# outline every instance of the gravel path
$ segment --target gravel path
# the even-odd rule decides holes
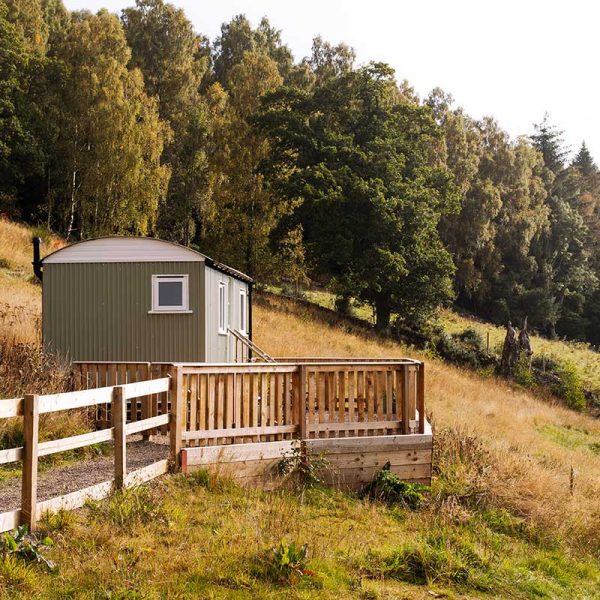
[[[92,485],[112,479],[114,474],[113,467],[113,456],[110,454],[64,466],[53,468],[39,474],[38,479],[38,501],[49,499],[82,489]],[[140,436],[131,436],[127,446],[127,470],[130,472],[168,457],[169,453],[168,439],[164,436],[155,436],[152,442],[143,441]],[[15,477],[0,483],[0,513],[20,508],[21,496],[21,477]]]

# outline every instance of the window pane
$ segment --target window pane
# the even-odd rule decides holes
[[[179,281],[159,281],[158,286],[158,300],[159,306],[182,306],[183,302],[183,282]]]

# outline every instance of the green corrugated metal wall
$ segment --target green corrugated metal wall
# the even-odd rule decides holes
[[[205,307],[204,262],[137,262],[133,263],[88,263],[48,264],[44,266],[43,295],[43,322],[44,344],[48,350],[67,356],[72,360],[89,361],[201,362],[205,360],[204,344],[205,338]],[[190,314],[147,314],[151,307],[151,278],[152,274],[189,274]]]

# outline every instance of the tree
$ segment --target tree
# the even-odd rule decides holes
[[[292,202],[300,200],[296,214],[303,227],[309,256],[319,272],[326,275],[329,283],[342,296],[351,295],[376,307],[378,330],[388,329],[392,311],[399,313],[402,319],[414,323],[427,318],[440,303],[451,298],[452,262],[437,233],[437,225],[442,214],[456,207],[457,194],[448,169],[429,161],[430,143],[441,135],[429,109],[407,102],[399,102],[393,70],[386,65],[376,63],[331,80],[310,93],[286,89],[269,96],[257,122],[272,140],[272,152],[263,169],[275,192]]]
[[[120,21],[105,11],[101,11],[95,16],[88,16],[74,22],[57,56],[68,67],[56,93],[62,107],[56,149],[52,159],[50,185],[56,198],[64,234],[67,239],[74,235],[79,238],[111,233],[147,234],[154,225],[159,202],[164,198],[169,176],[168,168],[159,164],[164,142],[168,137],[168,129],[158,116],[157,102],[146,95],[140,70],[127,70],[130,53]]]
[[[211,176],[212,219],[208,221],[204,234],[205,245],[220,259],[241,269],[253,276],[265,276],[271,267],[272,254],[269,236],[285,209],[285,204],[269,193],[265,187],[263,175],[258,172],[258,166],[268,153],[269,146],[263,134],[251,125],[250,118],[258,109],[263,95],[278,88],[282,82],[276,63],[263,52],[246,52],[239,63],[232,67],[227,77],[227,89],[231,90],[229,94],[217,83],[210,91],[213,123],[209,156]]]
[[[541,153],[546,167],[556,175],[564,168],[565,161],[568,154],[568,150],[564,145],[564,141],[562,136],[564,132],[558,129],[555,125],[551,124],[549,115],[546,113],[541,123],[534,125],[536,133],[530,137],[533,144]]]
[[[162,236],[189,245],[197,235],[202,207],[208,195],[206,146],[209,127],[207,107],[198,89],[208,69],[208,58],[204,39],[196,33],[182,10],[160,0],[136,0],[136,6],[123,11],[122,20],[132,55],[131,64],[142,71],[147,92],[158,100],[160,118],[169,123],[173,134],[165,149],[162,161],[170,167],[171,177],[166,201],[160,208],[159,229]]]

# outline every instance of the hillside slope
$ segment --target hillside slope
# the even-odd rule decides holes
[[[137,490],[88,507],[80,512],[47,519],[45,526],[57,543],[48,553],[61,567],[58,574],[0,559],[0,596],[109,598],[162,597],[242,598],[265,597],[432,598],[428,591],[465,597],[600,598],[600,422],[542,400],[499,381],[427,359],[427,409],[435,429],[435,472],[430,499],[420,511],[385,506],[327,490],[265,494],[242,489],[201,475],[189,481],[174,475],[146,490]],[[398,344],[329,323],[315,311],[288,300],[258,297],[254,312],[255,340],[274,356],[416,356]],[[0,259],[13,261],[0,267],[3,313],[0,343],[6,344],[7,335],[35,345],[39,329],[31,324],[38,316],[40,287],[28,282],[28,252],[9,252],[6,230],[12,235],[10,244],[28,244],[28,229],[0,222]],[[282,574],[271,548],[289,542],[308,545],[308,569],[316,574],[289,581]],[[43,380],[29,382],[40,391],[48,384]]]

